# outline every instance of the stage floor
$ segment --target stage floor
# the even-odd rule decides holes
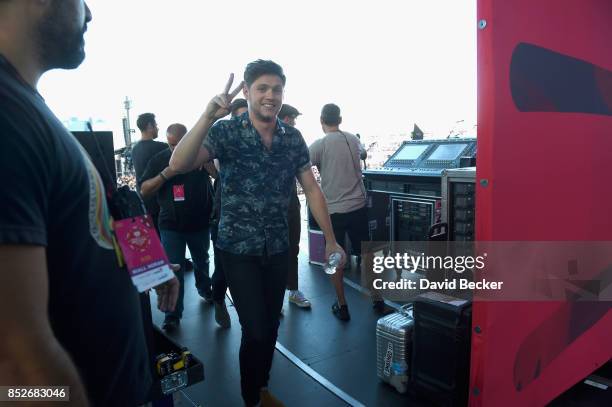
[[[376,376],[376,323],[380,315],[373,311],[369,297],[359,285],[360,275],[354,263],[353,269],[345,274],[345,289],[352,320],[347,323],[337,320],[329,310],[336,297],[328,277],[320,266],[308,264],[307,222],[302,202],[302,227],[299,262],[299,287],[312,304],[311,310],[300,309],[285,299],[269,386],[270,390],[288,407],[385,406],[427,406],[428,403],[397,393],[395,389],[381,382]],[[238,357],[241,333],[237,313],[226,296],[226,302],[232,321],[231,329],[221,329],[214,320],[214,308],[202,300],[196,292],[193,273],[188,271],[185,275],[185,296],[183,317],[179,329],[168,336],[187,348],[204,363],[205,380],[179,392],[180,406],[242,406]],[[579,384],[553,402],[553,406],[585,406],[612,405],[612,389],[604,391]],[[160,327],[164,316],[155,307],[156,296],[152,295],[153,322]],[[213,253],[211,248],[211,274],[214,268]]]
[[[269,386],[271,391],[289,407],[312,406],[331,407],[352,405],[377,406],[424,405],[396,392],[392,387],[380,382],[376,375],[376,323],[380,315],[373,311],[369,296],[355,288],[355,283],[346,286],[346,295],[352,321],[345,323],[338,320],[331,314],[331,306],[335,299],[335,294],[328,277],[320,266],[308,264],[307,227],[303,213],[299,263],[299,287],[312,304],[312,309],[302,309],[288,302],[286,295]],[[238,354],[241,332],[237,314],[227,297],[226,302],[232,321],[232,327],[227,330],[219,328],[214,319],[214,308],[202,300],[196,292],[193,273],[187,272],[185,276],[185,291],[184,312],[179,329],[169,336],[182,345],[187,346],[196,357],[203,361],[205,370],[205,380],[184,390],[183,405],[190,400],[196,405],[207,406],[241,406]],[[164,315],[155,308],[155,298],[152,294],[153,320],[156,325],[161,326]],[[360,275],[354,270],[346,276],[357,282]],[[211,274],[214,268],[213,254],[211,249]]]

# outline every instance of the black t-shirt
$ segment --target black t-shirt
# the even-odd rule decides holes
[[[21,79],[13,67],[0,54],[0,171],[2,178],[0,185],[0,245],[23,245],[46,246],[49,288],[48,313],[52,329],[59,342],[71,357],[80,373],[93,405],[131,406],[144,401],[151,385],[138,294],[127,273],[118,267],[111,240],[108,211],[100,178],[86,152],[48,108],[40,95]]]
[[[185,174],[179,174],[163,184],[157,193],[157,201],[160,207],[159,220],[159,229],[164,230],[170,230],[180,232],[193,232],[200,231],[208,227],[213,202],[212,189],[209,174],[205,169],[201,168]],[[151,158],[143,175],[142,182],[157,176],[160,172],[168,166],[172,152],[168,148]]]
[[[158,153],[168,148],[168,144],[152,140],[140,140],[132,146],[132,151],[131,153],[138,187],[139,189],[143,181],[142,179],[149,160]],[[153,214],[157,214],[160,209],[155,199],[143,199],[148,213]]]

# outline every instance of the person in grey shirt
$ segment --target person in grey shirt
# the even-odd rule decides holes
[[[339,106],[333,104],[326,104],[322,109],[320,120],[325,136],[312,144],[309,149],[311,161],[319,170],[321,177],[321,187],[327,202],[334,232],[339,244],[346,250],[344,237],[347,233],[355,255],[361,255],[362,242],[369,242],[368,222],[366,205],[367,195],[362,179],[360,160],[364,159],[367,155],[358,138],[352,134],[339,129],[342,119]],[[343,278],[343,270],[338,270],[331,278],[337,294],[337,302],[333,304],[332,311],[336,317],[344,321],[350,320],[350,316],[344,293]],[[364,253],[362,264],[362,276],[371,276],[372,264],[372,258],[371,253]],[[373,305],[376,311],[380,312],[384,311],[384,302],[369,286],[373,293]]]

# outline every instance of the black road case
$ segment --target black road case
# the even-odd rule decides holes
[[[467,404],[468,398],[470,351],[471,327],[471,302],[435,292],[430,292],[418,296],[414,303],[414,334],[411,370],[411,388],[416,394],[425,398],[436,405],[445,406],[462,406]]]

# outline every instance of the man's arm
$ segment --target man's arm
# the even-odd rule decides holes
[[[230,90],[233,80],[233,74],[231,74],[223,93],[216,96],[209,102],[204,113],[201,116],[194,127],[183,137],[174,150],[169,165],[172,171],[176,173],[186,173],[201,167],[205,163],[211,160],[210,152],[202,145],[207,135],[210,128],[216,120],[225,116],[230,112],[230,104],[232,100],[242,88],[243,84],[242,81],[230,94]]]
[[[141,196],[144,198],[148,198],[152,196],[157,193],[162,186],[170,179],[176,175],[170,168],[171,167],[167,167],[157,175],[153,177],[148,179],[142,183],[140,190]]]
[[[361,160],[366,160],[368,154],[365,148],[365,145],[359,141],[358,142],[360,157]]]
[[[0,324],[2,331],[0,338],[0,384],[20,386],[70,386],[70,401],[67,405],[84,406],[88,404],[85,390],[73,362],[54,336],[48,318],[47,310],[48,300],[48,280],[45,248],[40,246],[10,245],[0,245]]]
[[[207,117],[205,112],[193,128],[189,130],[185,136],[181,140],[174,150],[170,161],[169,168],[176,173],[187,173],[200,167],[205,163],[210,161],[209,151],[202,145],[207,135],[210,128],[215,120]]]
[[[204,164],[203,167],[206,171],[212,178],[216,180],[218,176],[218,172],[217,167],[215,162],[211,161]]]
[[[149,198],[156,194],[166,181],[175,176],[176,174],[170,170],[167,164],[168,159],[166,157],[163,153],[159,153],[150,159],[143,173],[139,191],[142,197],[145,199]]]
[[[341,264],[337,267],[342,268],[345,262],[346,257],[344,252],[336,240],[331,223],[325,198],[318,184],[315,179],[311,168],[300,172],[297,177],[305,193],[309,208],[322,231],[324,235],[326,243],[326,260],[332,252],[340,252],[342,256]]]

